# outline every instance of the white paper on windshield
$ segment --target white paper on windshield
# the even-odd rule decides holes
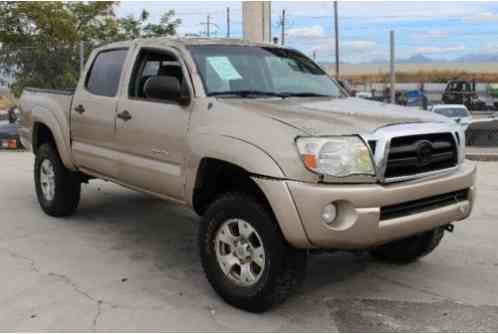
[[[228,58],[223,56],[218,56],[214,57],[210,57],[206,59],[222,80],[234,80],[243,79],[239,73],[235,68]]]

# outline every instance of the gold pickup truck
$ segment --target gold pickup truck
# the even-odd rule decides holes
[[[253,312],[261,312],[283,301],[304,277],[307,252],[312,249],[366,251],[383,260],[401,263],[411,262],[431,252],[440,242],[446,230],[452,230],[452,223],[466,219],[473,208],[476,167],[464,159],[464,134],[461,127],[437,114],[349,97],[320,67],[300,52],[272,45],[220,39],[179,39],[159,38],[116,43],[94,50],[74,92],[26,88],[20,100],[20,134],[23,145],[36,154],[34,179],[39,203],[45,213],[56,217],[72,215],[78,206],[81,183],[96,178],[106,180],[190,207],[202,217],[199,228],[199,250],[206,276],[213,287],[228,303]]]

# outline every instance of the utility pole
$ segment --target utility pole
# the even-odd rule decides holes
[[[391,30],[390,33],[390,101],[393,105],[395,102],[395,84],[396,80],[395,75],[395,35],[394,30]]]
[[[283,46],[285,43],[285,32],[286,20],[286,16],[285,18],[286,13],[285,9],[282,10],[281,25],[281,45]]]
[[[227,26],[226,30],[227,28],[226,37],[229,38],[230,38],[230,9],[231,8],[227,7],[226,12],[226,22]]]
[[[211,22],[211,16],[207,14],[207,18],[206,22],[202,22],[199,24],[203,26],[206,25],[206,30],[200,33],[203,34],[205,33],[208,38],[210,38],[211,32],[211,26],[214,26],[216,30],[215,32],[215,36],[220,27],[216,24]]]
[[[335,52],[336,72],[336,79],[339,79],[339,73],[340,75],[339,68],[339,40],[338,19],[338,2],[334,0],[334,16],[335,36]]]
[[[210,24],[211,26],[210,20],[210,16],[208,13],[207,18],[207,37],[210,38]]]

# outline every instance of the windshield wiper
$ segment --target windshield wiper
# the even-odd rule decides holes
[[[239,97],[247,98],[253,96],[263,96],[278,97],[283,98],[287,97],[287,95],[273,92],[262,91],[252,90],[240,90],[236,91],[229,91],[213,92],[206,95],[210,96],[214,96],[231,95]]]
[[[336,97],[334,96],[328,95],[315,93],[311,92],[303,92],[299,93],[287,92],[281,92],[283,93],[278,93],[282,95],[282,96],[289,97]]]

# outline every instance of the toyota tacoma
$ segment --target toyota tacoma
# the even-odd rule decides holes
[[[34,180],[38,202],[46,214],[57,217],[72,215],[78,207],[81,183],[98,178],[190,207],[201,217],[198,235],[199,251],[205,273],[214,290],[228,303],[253,312],[261,312],[285,300],[304,277],[307,254],[311,250],[367,251],[378,259],[400,263],[408,263],[428,254],[438,246],[445,232],[470,215],[474,200],[476,166],[464,159],[465,136],[462,128],[444,117],[428,112],[351,97],[313,61],[298,51],[273,45],[226,39],[184,39],[158,38],[114,43],[94,50],[74,91],[66,91],[25,88],[20,101],[20,133],[22,144],[35,153]]]

